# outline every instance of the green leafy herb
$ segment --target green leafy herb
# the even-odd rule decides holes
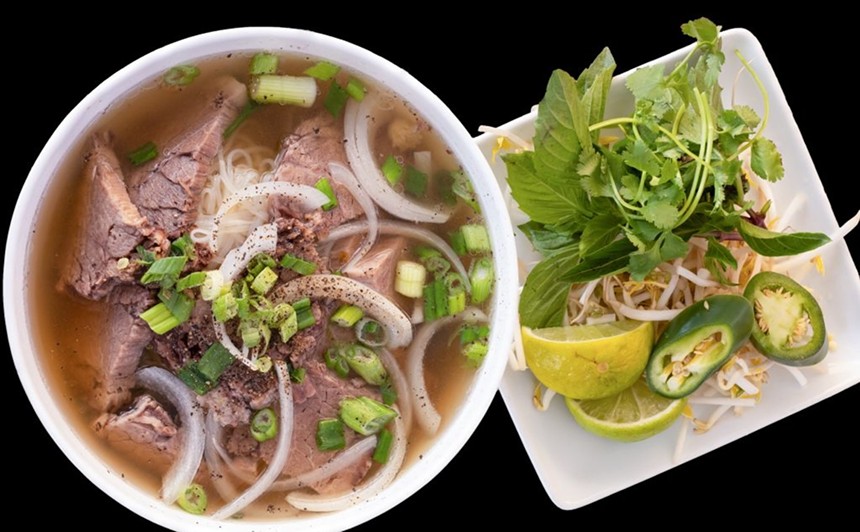
[[[753,250],[761,255],[770,257],[792,255],[812,250],[830,241],[829,237],[820,233],[799,232],[795,233],[780,233],[771,231],[742,220],[737,228],[746,242]]]

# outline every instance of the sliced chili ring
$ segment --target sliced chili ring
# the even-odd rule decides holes
[[[649,387],[656,393],[669,398],[680,398],[691,394],[712,374],[722,366],[728,359],[750,336],[753,326],[753,310],[751,304],[743,297],[735,295],[716,295],[704,299],[686,308],[671,321],[654,346],[646,370],[646,377]]]
[[[803,286],[787,276],[774,272],[761,272],[749,280],[743,295],[754,305],[755,322],[751,338],[753,345],[763,354],[769,358],[785,365],[796,366],[814,365],[824,359],[827,353],[826,329],[822,311],[817,301]]]

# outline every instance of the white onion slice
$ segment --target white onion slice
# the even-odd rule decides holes
[[[399,365],[393,354],[387,349],[383,347],[379,351],[380,358],[384,366],[390,375],[398,397],[397,403],[401,413],[406,431],[408,432],[412,426],[412,404],[409,397],[410,386],[405,375],[401,370]]]
[[[398,415],[394,420],[394,424],[392,432],[393,439],[388,460],[371,479],[357,487],[344,493],[332,496],[296,491],[289,493],[286,497],[287,502],[300,510],[316,512],[338,511],[367,500],[376,495],[392,482],[402,467],[406,452],[407,443],[402,418]]]
[[[204,416],[194,394],[181,380],[165,369],[157,367],[148,367],[136,371],[137,382],[144,387],[156,392],[171,402],[179,415],[182,431],[182,445],[177,458],[163,478],[160,496],[165,503],[171,504],[176,501],[185,489],[192,484],[203,457],[205,442]]]
[[[356,176],[365,189],[380,207],[396,217],[416,222],[444,223],[450,216],[451,212],[441,206],[430,208],[413,202],[392,188],[380,170],[375,161],[369,141],[374,135],[377,125],[371,118],[375,113],[376,97],[369,93],[360,103],[350,98],[346,106],[344,118],[345,142],[345,149],[348,161]]]
[[[319,208],[330,200],[327,195],[319,190],[310,186],[285,182],[264,182],[246,186],[230,195],[220,206],[213,219],[213,225],[211,243],[213,251],[217,251],[218,243],[218,232],[221,221],[225,214],[240,202],[259,197],[267,198],[274,195],[281,195],[288,196],[297,202],[301,209],[306,212]]]
[[[667,321],[671,320],[680,313],[682,309],[669,309],[663,310],[643,309],[633,308],[623,304],[617,304],[617,312],[628,318],[640,321]]]
[[[219,452],[220,427],[215,419],[214,413],[211,409],[207,414],[205,424],[207,437],[204,452],[204,458],[209,472],[209,476],[214,487],[221,498],[226,501],[231,500],[237,497],[239,493],[235,486],[227,479],[224,469],[224,463]]]
[[[339,275],[323,274],[315,274],[300,277],[276,288],[272,295],[272,300],[278,302],[291,302],[305,297],[334,299],[358,306],[366,313],[388,329],[389,336],[389,346],[394,348],[408,345],[412,340],[412,325],[408,316],[394,303],[384,295],[357,281]]]
[[[432,402],[427,391],[424,376],[424,357],[430,340],[441,329],[456,322],[463,321],[471,322],[480,321],[488,321],[486,314],[476,308],[470,307],[458,315],[441,318],[423,325],[417,332],[407,355],[407,374],[410,385],[411,396],[414,404],[417,423],[427,434],[432,435],[437,432],[441,423],[441,417]]]
[[[257,227],[253,229],[241,246],[230,251],[221,265],[219,269],[226,281],[231,281],[240,274],[254,256],[260,253],[272,253],[276,250],[278,233],[276,223],[269,223]]]
[[[376,435],[364,438],[314,470],[301,474],[295,477],[277,481],[271,487],[271,491],[290,491],[308,486],[326,479],[351,466],[369,452],[375,449],[378,440]]]
[[[327,165],[332,178],[339,183],[346,187],[364,211],[367,222],[367,233],[356,251],[341,269],[346,270],[365,255],[375,243],[379,234],[378,215],[374,202],[351,171],[343,165],[333,162]]]
[[[278,381],[278,386],[280,409],[277,446],[265,472],[246,491],[213,514],[213,519],[224,519],[233,516],[266,492],[282,472],[289,456],[293,430],[293,417],[294,409],[290,379],[286,364],[278,359],[274,364]]]
[[[407,223],[389,220],[379,220],[379,232],[383,234],[393,234],[419,240],[436,248],[442,253],[462,277],[467,291],[471,293],[471,287],[466,269],[456,253],[446,241],[439,236],[419,226]],[[325,239],[320,242],[321,244],[335,241],[370,230],[367,221],[357,221],[334,228]]]

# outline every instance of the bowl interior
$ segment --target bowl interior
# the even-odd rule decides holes
[[[28,296],[28,262],[35,241],[29,228],[35,225],[69,146],[80,146],[81,138],[107,108],[134,92],[139,86],[172,66],[222,54],[263,50],[293,52],[341,64],[401,96],[430,123],[471,178],[492,240],[496,281],[491,311],[490,352],[470,385],[465,400],[423,455],[423,459],[407,467],[385,491],[363,504],[332,514],[320,514],[289,521],[230,521],[217,524],[225,530],[267,529],[290,530],[311,527],[342,529],[365,522],[402,501],[432,479],[458,452],[484,415],[496,391],[506,363],[516,310],[516,254],[507,209],[496,207],[503,205],[501,194],[487,162],[451,111],[431,92],[402,69],[368,51],[338,39],[307,31],[279,28],[244,28],[203,34],[167,46],[149,54],[117,72],[86,97],[57,128],[33,166],[18,201],[8,236],[4,270],[4,302],[6,324],[16,369],[32,405],[51,436],[67,456],[94,484],[131,510],[170,529],[188,529],[199,526],[204,519],[161,504],[154,493],[128,482],[91,447],[92,438],[70,424],[67,411],[52,391],[33,338]],[[22,314],[8,309],[28,309]]]

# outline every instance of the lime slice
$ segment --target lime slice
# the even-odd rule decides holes
[[[639,379],[630,387],[612,396],[600,399],[588,400],[579,400],[566,398],[567,407],[577,422],[585,429],[597,435],[616,440],[630,442],[646,439],[668,428],[683,412],[686,405],[686,398],[672,400],[653,393],[648,387],[644,379]]]
[[[611,323],[534,329],[522,327],[523,347],[527,364],[538,380],[545,386],[565,396],[580,399],[595,399],[613,395],[631,386],[641,375],[647,363],[654,340],[654,331],[652,322],[627,320]]]

